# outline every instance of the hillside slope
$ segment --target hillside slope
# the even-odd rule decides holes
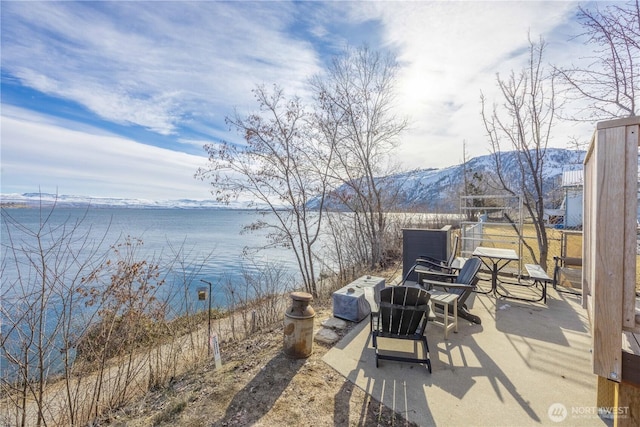
[[[470,159],[465,165],[461,164],[441,169],[420,169],[380,178],[379,183],[387,187],[390,193],[395,195],[394,205],[403,210],[424,210],[430,212],[457,212],[464,184],[464,172],[466,168],[467,180],[483,194],[496,194],[499,190],[495,180],[495,163],[492,154]],[[544,189],[550,204],[553,204],[554,192],[559,192],[562,173],[565,170],[571,170],[582,167],[583,151],[551,148],[547,150],[544,167]],[[502,153],[502,162],[504,166],[504,170],[509,172],[508,178],[514,182],[518,179],[517,152],[511,151]],[[347,185],[343,185],[335,191],[347,195],[350,191]],[[341,208],[340,203],[334,201],[330,207],[337,209]]]

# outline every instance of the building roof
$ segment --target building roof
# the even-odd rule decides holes
[[[569,171],[563,171],[562,176],[562,187],[566,187],[583,186],[584,184],[584,177],[583,170],[571,170]]]

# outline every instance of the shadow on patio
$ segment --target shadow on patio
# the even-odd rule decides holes
[[[430,323],[427,329],[433,371],[430,375],[424,365],[383,361],[375,368],[375,352],[371,344],[368,321],[363,321],[325,355],[324,361],[376,399],[405,416],[408,420],[424,426],[445,425],[559,425],[602,426],[608,424],[593,413],[596,400],[595,378],[591,371],[590,338],[587,318],[578,298],[557,293],[550,288],[548,304],[515,302],[477,294],[471,311],[482,318],[482,326],[459,319],[459,332],[444,340],[442,329]],[[565,408],[564,419],[559,423],[557,407]],[[404,351],[420,351],[410,342]],[[408,344],[393,342],[396,347]]]

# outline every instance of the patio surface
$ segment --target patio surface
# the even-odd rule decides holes
[[[554,291],[549,287],[547,304],[523,302],[478,294],[470,298],[472,313],[482,317],[482,326],[459,318],[458,333],[450,332],[448,340],[444,340],[442,328],[430,323],[427,328],[433,374],[422,365],[381,360],[379,368],[375,367],[375,352],[370,339],[368,318],[361,322],[326,354],[323,360],[370,395],[421,426],[526,426],[530,425],[579,426],[604,426],[613,424],[611,420],[603,420],[595,413],[597,376],[591,373],[591,343],[587,315],[580,305],[580,297]],[[385,343],[398,349],[403,345],[408,345],[407,351],[414,351],[414,343],[388,339]]]

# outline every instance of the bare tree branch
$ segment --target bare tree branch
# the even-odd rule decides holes
[[[638,114],[638,105],[640,94],[640,4],[638,0],[628,2],[625,6],[608,5],[601,9],[596,5],[594,11],[580,6],[578,17],[584,30],[578,37],[584,37],[587,44],[593,46],[593,56],[586,58],[591,61],[585,66],[556,67],[556,71],[569,89],[569,95],[582,106],[573,119],[591,121],[610,119],[622,116],[634,116]]]
[[[537,44],[530,40],[529,59],[527,67],[516,74],[513,70],[507,78],[496,75],[496,81],[502,96],[502,102],[489,108],[486,98],[481,93],[482,119],[490,142],[498,180],[506,194],[523,197],[523,205],[532,221],[536,232],[538,247],[539,261],[533,248],[527,246],[534,260],[538,261],[543,268],[547,266],[548,243],[544,221],[544,191],[543,184],[545,155],[557,113],[554,75],[546,71],[543,66],[543,58],[546,44],[542,37]],[[504,165],[503,152],[513,150],[516,154],[515,165]]]

